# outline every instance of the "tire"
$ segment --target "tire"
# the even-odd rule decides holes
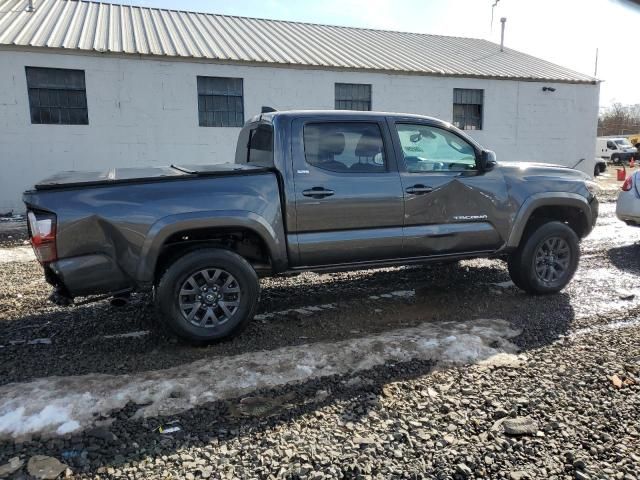
[[[600,173],[604,173],[606,170],[607,166],[605,162],[603,162],[599,164],[599,171]]]
[[[245,328],[254,316],[259,298],[259,282],[255,271],[245,259],[231,251],[211,248],[202,248],[187,253],[173,262],[160,278],[155,294],[155,304],[162,320],[173,333],[193,344],[200,345],[235,336]]]
[[[612,163],[615,165],[621,164],[620,163],[620,159],[618,155],[612,155],[611,158]]]
[[[595,177],[599,176],[601,172],[600,167],[597,163],[594,168],[593,176]]]
[[[518,249],[512,254],[508,261],[508,267],[510,275],[515,285],[527,292],[533,294],[549,294],[559,292],[570,282],[574,275],[578,265],[580,255],[579,240],[575,232],[567,225],[558,221],[548,221],[530,229],[525,234]],[[559,276],[557,270],[562,270]]]

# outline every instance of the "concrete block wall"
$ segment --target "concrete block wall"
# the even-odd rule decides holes
[[[452,121],[453,88],[484,88],[484,111],[483,130],[468,132],[486,147],[496,151],[498,159],[573,164],[580,158],[594,155],[598,108],[599,86],[428,76],[233,65],[105,55],[86,55],[39,51],[14,51],[3,49],[0,55],[0,211],[12,208],[21,211],[20,193],[42,178],[61,170],[103,170],[109,167],[180,163],[218,163],[233,161],[238,128],[199,127],[198,122],[196,76],[201,75],[243,78],[245,119],[259,112],[261,106],[266,105],[279,109],[333,109],[335,82],[372,84],[372,109],[421,114]],[[81,69],[85,71],[89,126],[54,125],[32,125],[30,121],[25,66]],[[542,86],[554,87],[556,92],[542,92]]]

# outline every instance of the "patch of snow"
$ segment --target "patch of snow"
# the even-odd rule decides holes
[[[177,413],[207,402],[245,395],[259,388],[276,386],[325,376],[350,374],[384,364],[420,359],[430,359],[442,366],[477,362],[502,352],[513,353],[518,349],[508,340],[519,334],[507,321],[496,319],[479,319],[462,322],[428,322],[412,328],[400,329],[373,335],[334,342],[297,345],[266,351],[250,352],[228,357],[213,357],[168,369],[121,375],[92,374],[80,376],[45,378],[26,383],[14,383],[0,387],[0,437],[18,438],[32,434],[57,435],[91,426],[99,416],[107,416],[111,410],[123,408],[129,401],[142,405],[135,416],[144,417]],[[188,395],[175,395],[176,392],[188,392]]]
[[[19,247],[0,248],[0,264],[4,263],[21,262],[29,262],[35,260],[35,255],[31,246],[21,246]]]
[[[504,289],[510,288],[515,286],[515,285],[512,280],[509,280],[507,281],[495,283],[492,283],[492,285],[500,288],[506,288]]]
[[[391,295],[398,297],[405,298],[410,298],[415,296],[415,290],[400,290],[402,291],[397,291],[391,292]]]
[[[150,331],[134,331],[132,332],[123,333],[117,334],[105,335],[102,337],[106,339],[125,338],[138,338],[143,337],[150,334]]]
[[[164,429],[162,429],[161,432],[163,434],[169,434],[177,432],[181,430],[181,428],[177,426],[173,426],[175,427],[171,427]]]
[[[45,431],[53,426],[55,427],[56,433],[61,434],[69,432],[69,428],[78,429],[80,425],[75,421],[70,418],[71,409],[62,405],[51,404],[49,405],[41,405],[34,411],[30,411],[24,406],[17,406],[6,411],[2,410],[0,414],[0,433],[11,432],[17,437],[34,432]]]
[[[66,422],[61,425],[57,428],[56,433],[59,435],[63,435],[77,430],[80,428],[80,424],[76,421],[75,420],[71,420],[71,421]]]
[[[632,328],[640,325],[640,317],[635,319],[614,322],[606,324],[589,327],[582,328],[563,336],[565,338],[575,338],[589,334],[594,333],[600,332],[620,330],[628,328]]]
[[[516,368],[523,367],[526,363],[527,357],[523,354],[518,355],[511,353],[500,352],[489,357],[478,362],[477,361],[478,365],[485,366],[505,367]]]

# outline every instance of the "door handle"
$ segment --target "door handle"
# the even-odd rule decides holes
[[[419,195],[429,193],[433,191],[433,188],[420,184],[418,184],[411,187],[408,187],[406,190],[407,193],[415,195]]]
[[[335,191],[328,189],[323,188],[325,187],[313,187],[313,188],[305,190],[302,193],[303,196],[315,198],[315,199],[319,199],[330,196],[334,195]]]

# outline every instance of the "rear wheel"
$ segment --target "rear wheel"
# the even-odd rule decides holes
[[[236,335],[244,329],[254,315],[259,295],[259,284],[257,276],[251,265],[243,258],[233,252],[219,249],[204,248],[190,252],[179,258],[166,270],[157,286],[156,297],[156,306],[164,322],[176,335],[195,344],[207,343]]]
[[[556,293],[563,289],[571,280],[577,268],[580,254],[579,245],[579,240],[575,232],[566,224],[556,221],[550,221],[530,230],[517,249],[511,256],[508,262],[509,272],[514,283],[520,288],[530,293],[541,294]]]

